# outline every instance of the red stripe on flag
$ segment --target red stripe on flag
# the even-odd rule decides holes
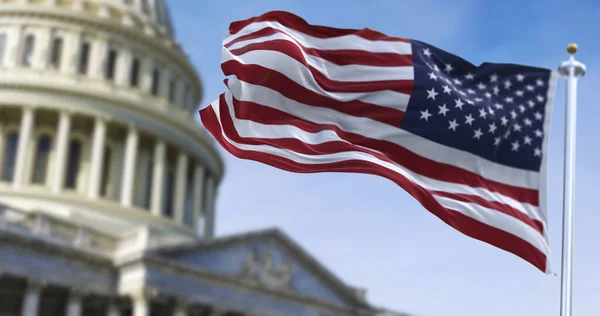
[[[304,53],[321,58],[337,65],[359,65],[388,67],[413,66],[412,55],[407,55],[385,52],[373,52],[358,50],[323,50],[302,46],[300,42],[295,41],[290,37],[288,42],[296,47],[301,48]],[[279,33],[286,34],[285,32],[271,27],[267,27],[258,31],[239,37],[223,46],[229,48],[235,44],[244,41],[265,37]],[[259,43],[254,43],[244,46],[244,50],[240,49],[234,51],[241,51],[237,54],[242,54],[247,51],[256,50],[268,50],[279,51],[281,43],[287,41],[282,39],[272,40]]]
[[[317,144],[311,144],[303,142],[299,139],[293,138],[279,138],[275,139],[267,138],[241,137],[235,127],[228,107],[225,98],[221,95],[219,106],[220,119],[223,130],[228,137],[235,142],[243,144],[256,145],[267,144],[276,147],[286,149],[303,154],[310,155],[333,154],[343,152],[357,151],[371,155],[380,160],[388,162],[393,162],[392,160],[381,153],[368,149],[374,147],[368,146],[355,145],[354,139],[347,142],[339,141],[334,141]],[[543,235],[543,225],[538,221],[533,220],[529,216],[518,210],[506,204],[495,202],[491,202],[479,197],[470,195],[450,193],[444,192],[439,194],[436,190],[435,195],[445,196],[453,199],[465,202],[471,202],[497,211],[513,217],[523,222],[539,232]],[[411,171],[438,180],[436,176],[445,168],[449,168],[449,166],[437,163],[425,158],[413,154],[408,157],[403,157],[402,161],[397,163]],[[450,172],[446,171],[456,179],[466,179],[478,177],[477,175],[461,169],[454,167]],[[235,107],[236,115],[239,119],[249,119],[237,114],[237,110],[240,106],[239,104]],[[402,164],[407,161],[411,167],[420,167],[416,171]],[[495,183],[485,183],[490,180],[482,179],[485,184],[494,187]],[[255,113],[246,109],[244,113]],[[288,119],[288,125],[293,125],[292,121]],[[520,188],[513,188],[512,191],[522,190]],[[427,175],[420,172],[427,171]],[[234,99],[234,104],[239,102]],[[399,149],[404,151],[404,147]],[[312,126],[313,129],[318,126]]]
[[[481,187],[522,202],[528,203],[535,206],[539,206],[539,192],[535,190],[513,186],[484,178],[477,174],[455,166],[434,161],[418,155],[397,144],[387,141],[369,138],[362,135],[347,132],[332,124],[323,125],[298,118],[283,111],[251,102],[242,101],[232,98],[236,117],[240,119],[249,120],[264,124],[292,125],[311,133],[315,133],[325,130],[332,130],[341,138],[355,145],[353,150],[362,147],[377,150],[393,161],[407,169],[426,177],[442,181],[463,184],[474,188]],[[221,105],[227,104],[222,95],[219,101]]]
[[[345,114],[357,117],[363,117],[372,119],[376,121],[398,127],[403,119],[404,112],[396,109],[376,105],[358,100],[355,100],[347,102],[337,101],[313,91],[299,84],[280,73],[258,65],[246,65],[234,60],[230,60],[220,65],[223,71],[226,76],[234,75],[239,79],[245,82],[266,87],[276,91],[288,98],[307,105],[312,106],[329,108]],[[412,89],[412,81],[410,81],[410,87],[406,87],[406,91]],[[407,91],[409,95],[411,91]]]
[[[539,220],[533,219],[526,214],[511,206],[500,202],[486,200],[480,196],[468,194],[463,194],[451,193],[443,191],[431,191],[433,195],[438,196],[445,197],[462,202],[473,203],[508,215],[518,219],[525,223],[537,231],[542,235],[544,234],[544,224]]]
[[[446,223],[466,235],[490,244],[516,255],[529,262],[542,271],[546,272],[547,256],[528,242],[516,236],[502,230],[480,222],[461,213],[445,208],[437,202],[430,192],[412,182],[401,175],[371,162],[354,160],[322,164],[302,164],[279,156],[255,151],[242,150],[228,143],[223,137],[222,130],[212,106],[210,106],[200,111],[201,121],[221,146],[236,157],[261,162],[287,171],[300,173],[337,172],[349,172],[376,175],[389,179],[401,187],[419,201],[426,209]]]
[[[235,56],[240,56],[248,51],[261,50],[261,46],[273,48],[268,50],[274,50],[284,54],[294,59],[302,64],[312,75],[318,85],[323,89],[330,92],[370,92],[386,90],[394,91],[405,94],[411,94],[413,86],[413,80],[390,80],[368,81],[340,81],[331,79],[313,67],[308,64],[300,48],[291,42],[282,40],[274,45],[269,42],[260,43],[249,45],[243,48],[228,51]],[[223,64],[234,62],[233,60],[229,60]],[[269,74],[263,72],[261,75],[268,76]],[[244,65],[247,66],[255,66],[253,65]],[[265,67],[264,69],[271,69]]]
[[[392,37],[368,28],[359,30],[353,29],[344,29],[310,24],[300,17],[285,11],[271,11],[259,16],[231,23],[229,29],[229,34],[236,34],[250,24],[258,22],[277,22],[285,26],[313,37],[320,38],[328,38],[352,35],[358,36],[368,40],[377,41],[404,42],[410,42],[410,40],[397,37]]]

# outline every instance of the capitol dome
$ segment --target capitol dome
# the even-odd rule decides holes
[[[214,234],[216,188],[223,171],[222,161],[207,133],[194,119],[202,93],[201,81],[186,55],[175,41],[169,10],[163,0],[0,0],[0,206],[4,208],[18,208],[27,214],[23,221],[61,222],[86,228],[86,235],[90,242],[110,246],[106,239],[107,234],[117,240],[122,234],[140,227],[147,227],[172,239],[194,239],[211,238]]]
[[[175,39],[168,10],[163,0],[0,0],[0,315],[133,316],[170,315],[179,316],[310,315],[333,316],[362,316],[393,315],[368,303],[365,290],[348,286],[277,228],[215,238],[217,187],[223,175],[223,163],[208,133],[195,121],[197,106],[202,96],[202,85],[197,73]]]

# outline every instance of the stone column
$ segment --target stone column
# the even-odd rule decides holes
[[[25,181],[25,169],[27,166],[27,162],[28,158],[27,151],[33,128],[34,118],[34,109],[30,107],[24,107],[22,113],[18,140],[16,162],[14,171],[13,184],[14,187],[17,188],[21,187]]]
[[[151,194],[151,214],[157,217],[161,215],[161,208],[162,204],[164,175],[165,170],[166,150],[166,145],[164,141],[157,139],[154,150],[154,159],[153,174]]]
[[[179,224],[183,224],[185,216],[184,217],[187,186],[188,172],[188,157],[186,153],[182,151],[180,151],[177,161],[176,171],[175,188],[174,192],[175,196],[173,200],[173,206],[175,222]]]
[[[56,135],[55,157],[51,181],[51,189],[53,193],[58,193],[62,191],[65,177],[65,170],[67,162],[69,139],[71,123],[71,113],[62,110],[59,115],[59,120]]]
[[[66,312],[66,316],[80,316],[82,311],[82,300],[81,293],[79,293],[75,291],[71,291],[67,301]]]
[[[99,196],[101,182],[104,162],[104,156],[106,132],[106,123],[103,118],[97,117],[95,120],[92,142],[91,155],[90,172],[88,188],[88,197],[92,199],[97,199]]]
[[[38,312],[39,304],[43,285],[40,281],[29,280],[26,288],[22,303],[21,312],[21,316],[37,316]]]
[[[133,307],[132,316],[149,316],[150,314],[150,303],[148,299],[144,297],[133,297],[132,300]]]
[[[150,94],[151,92],[153,72],[154,68],[153,61],[148,58],[140,58],[141,67],[139,75],[140,85],[141,90]]]
[[[60,66],[62,71],[68,74],[76,74],[78,65],[80,51],[80,47],[82,42],[82,34],[75,32],[66,34],[63,40],[64,41],[63,46]]]
[[[51,47],[50,43],[52,36],[52,30],[49,28],[36,32],[34,51],[32,58],[32,68],[37,69],[43,69],[46,65]]]
[[[135,127],[131,126],[126,139],[125,154],[124,158],[121,193],[121,205],[127,207],[132,206],[133,194],[133,188],[136,170],[136,161],[138,149],[139,136],[137,131]]]
[[[133,57],[131,51],[127,50],[128,49],[124,49],[119,51],[119,55],[117,61],[116,68],[115,81],[117,85],[125,87],[129,87],[129,80]]]
[[[204,180],[205,168],[199,163],[197,163],[194,168],[193,183],[193,194],[192,201],[193,223],[194,227],[198,235],[204,235],[204,227],[197,227],[198,218],[204,214],[202,207],[204,188]]]
[[[7,33],[7,37],[6,48],[4,59],[6,67],[9,68],[15,67],[18,63],[20,45],[23,32],[23,27],[14,27],[9,29]]]
[[[206,217],[204,235],[207,238],[213,238],[215,229],[215,216],[216,218],[215,209],[216,187],[216,182],[212,176],[208,176],[206,182],[207,186],[205,200],[206,198]]]
[[[91,78],[98,79],[103,79],[106,65],[106,61],[108,49],[108,44],[106,38],[98,38],[93,41],[91,48],[91,52],[89,62],[89,74]]]

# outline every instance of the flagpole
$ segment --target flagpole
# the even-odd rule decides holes
[[[564,175],[563,202],[563,221],[562,244],[562,263],[561,286],[561,316],[572,316],[573,252],[573,216],[575,161],[576,139],[577,88],[577,82],[579,78],[584,76],[586,69],[585,65],[575,60],[574,55],[577,51],[577,44],[569,44],[567,50],[570,55],[569,60],[561,63],[558,70],[562,77],[566,79],[566,97],[565,120]]]

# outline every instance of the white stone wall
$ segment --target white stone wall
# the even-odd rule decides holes
[[[135,227],[148,224],[183,234],[197,233],[210,239],[214,234],[214,202],[217,184],[222,172],[222,163],[206,132],[196,124],[189,114],[197,115],[195,109],[201,90],[197,74],[174,42],[163,2],[158,0],[150,1],[151,11],[142,13],[140,0],[130,5],[122,1],[95,1],[94,7],[77,0],[70,2],[13,0],[5,1],[0,5],[0,11],[7,17],[0,20],[0,35],[5,35],[5,43],[0,49],[0,110],[17,115],[0,117],[0,175],[4,166],[2,161],[7,154],[7,134],[18,130],[19,136],[12,180],[0,182],[0,202],[31,210],[41,210],[57,207],[69,216],[90,219],[95,212],[116,217],[123,227]],[[165,216],[163,212],[165,159],[170,155],[175,155],[172,203],[173,216]],[[35,183],[32,179],[36,159],[39,155],[38,139],[42,134],[51,138],[51,148],[44,163],[46,170],[44,183]],[[73,138],[82,144],[74,188],[66,187],[66,177],[73,168],[69,163]],[[50,62],[56,37],[62,39],[58,68]],[[117,52],[113,78],[106,78],[110,50]],[[131,86],[132,63],[136,58],[140,61],[137,85]],[[185,221],[186,201],[191,199],[194,220],[187,228]],[[82,43],[89,43],[86,72],[81,71]],[[153,72],[159,69],[158,93],[152,94]],[[123,16],[116,21],[109,10],[120,10]],[[110,161],[105,165],[105,148],[111,148]],[[25,40],[33,35],[34,41],[30,51]],[[141,141],[152,145],[140,152]],[[140,190],[139,181],[149,188]],[[105,183],[108,194],[101,194]],[[142,168],[152,173],[140,174]],[[22,200],[30,201],[20,206]]]

